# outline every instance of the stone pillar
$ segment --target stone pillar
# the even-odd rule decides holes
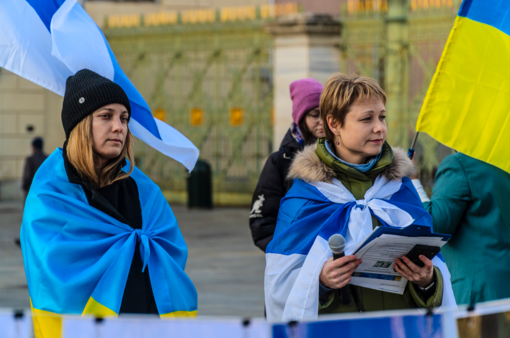
[[[408,111],[408,92],[409,42],[408,19],[409,4],[409,0],[389,0],[386,22],[387,45],[385,63],[385,89],[387,96],[386,110],[388,111],[388,142],[394,146],[409,147],[408,132],[411,117]]]
[[[265,29],[274,36],[274,54],[273,65],[274,87],[274,101],[273,150],[278,150],[281,142],[287,131],[292,121],[292,102],[290,98],[289,87],[290,83],[296,80],[312,77],[324,84],[329,76],[340,70],[340,52],[338,47],[340,40],[340,23],[328,15],[321,15],[305,13],[301,13],[280,18],[266,25]]]

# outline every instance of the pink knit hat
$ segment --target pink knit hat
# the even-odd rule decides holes
[[[320,100],[320,96],[324,86],[316,80],[312,78],[308,78],[295,81],[290,84],[290,95],[293,102],[293,107],[292,118],[297,125],[307,112],[319,106]]]

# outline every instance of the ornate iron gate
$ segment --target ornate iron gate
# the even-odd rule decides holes
[[[455,19],[456,13],[460,5],[460,1],[452,0],[347,0],[342,11],[343,34],[342,53],[342,72],[351,73],[356,72],[376,79],[385,89],[387,93],[400,96],[401,102],[394,111],[388,111],[388,141],[393,145],[408,149],[415,134],[415,125],[427,90]],[[419,155],[423,157],[421,162],[423,166],[422,171],[430,183],[439,162],[451,151],[423,133],[418,140]],[[395,63],[400,64],[396,68]]]
[[[104,32],[121,66],[147,101],[156,117],[166,121],[187,136],[201,150],[201,157],[212,165],[214,198],[216,204],[248,204],[265,160],[272,150],[272,120],[273,92],[272,51],[273,39],[262,28],[264,20],[277,14],[284,15],[298,10],[291,4],[279,8],[261,7],[232,8],[219,11],[208,10],[162,13],[144,16],[114,17]],[[414,126],[427,89],[455,18],[456,10],[461,2],[457,0],[346,0],[340,17],[343,25],[341,72],[355,72],[372,77],[385,87],[391,102],[389,143],[407,149],[414,135]],[[140,142],[136,146],[137,164],[160,186],[170,200],[185,201],[186,173],[181,165]],[[424,172],[431,178],[439,160],[450,152],[425,134],[419,140],[420,155],[424,156]]]
[[[165,121],[186,135],[201,151],[200,157],[208,161],[212,167],[214,197],[217,204],[248,204],[264,163],[272,148],[271,112],[273,101],[273,88],[271,62],[272,38],[263,31],[260,20],[226,23],[209,23],[189,25],[105,29],[105,34],[121,66],[147,101],[155,116]],[[136,147],[137,164],[158,184],[171,200],[185,200],[186,172],[180,164],[139,142]]]

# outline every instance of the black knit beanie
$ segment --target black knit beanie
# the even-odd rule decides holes
[[[98,109],[108,104],[117,103],[124,105],[131,117],[131,109],[129,100],[125,92],[119,85],[108,79],[88,69],[83,69],[67,79],[62,111],[62,122],[66,137],[68,139],[71,131],[78,123]]]

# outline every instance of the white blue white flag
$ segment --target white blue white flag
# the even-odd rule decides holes
[[[342,234],[346,239],[345,255],[350,255],[372,232],[372,214],[376,217],[383,226],[402,228],[414,224],[426,227],[432,227],[432,219],[423,207],[418,195],[410,179],[406,177],[402,179],[389,181],[381,175],[376,178],[374,185],[365,193],[364,199],[358,200],[347,190],[339,180],[333,179],[332,183],[318,182],[305,182],[299,179],[295,179],[292,187],[281,202],[278,217],[278,221],[274,236],[266,250],[266,264],[264,288],[267,319],[273,322],[297,320],[312,320],[318,318],[319,300],[319,275],[325,263],[332,255],[328,242],[329,237],[335,234]],[[431,261],[441,272],[443,279],[443,292],[442,307],[456,307],[448,269],[439,254]]]
[[[172,127],[153,117],[149,107],[141,95],[121,69],[101,30],[76,0],[0,0],[0,66],[60,95],[64,96],[66,79],[81,69],[87,68],[113,81],[121,86],[129,98],[132,111],[130,130],[137,137],[159,151],[183,164],[188,170],[192,170],[198,158],[199,150],[183,135]]]

